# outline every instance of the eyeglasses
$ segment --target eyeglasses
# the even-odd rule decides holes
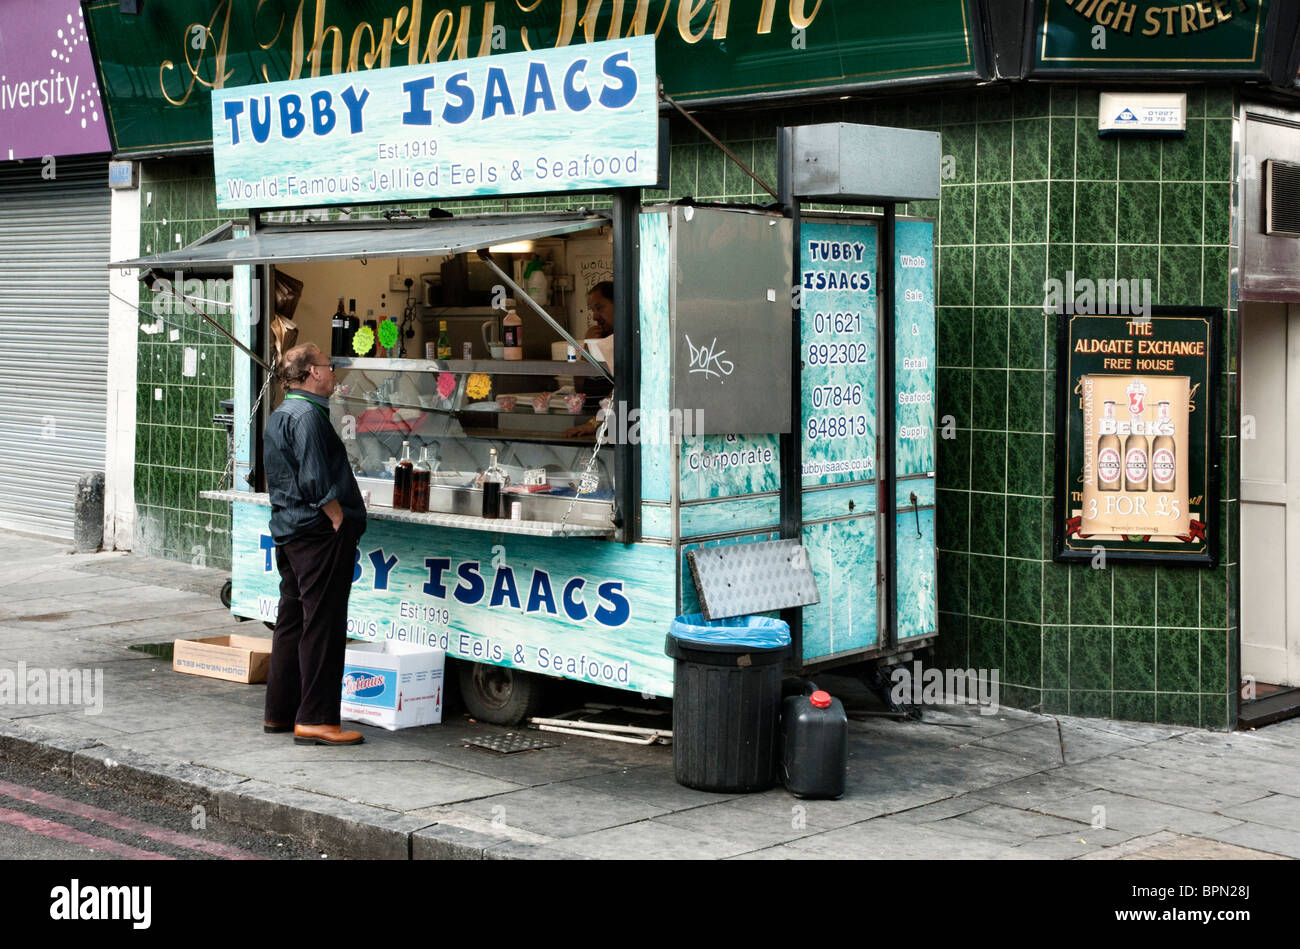
[[[309,364],[314,367],[332,368],[332,364],[328,362],[324,363],[315,363]]]

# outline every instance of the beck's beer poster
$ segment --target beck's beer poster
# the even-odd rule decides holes
[[[1059,316],[1055,523],[1056,557],[1060,560],[1092,559],[1102,547],[1109,557],[1212,565],[1218,555],[1218,431],[1217,416],[1219,311],[1206,308],[1155,308],[1147,315],[1063,314]]]

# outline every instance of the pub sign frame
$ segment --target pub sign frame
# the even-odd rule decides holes
[[[1057,312],[1057,364],[1054,461],[1053,556],[1057,562],[1093,561],[1101,547],[1107,560],[1215,567],[1220,550],[1221,418],[1222,308],[1194,306],[1151,306],[1148,315],[1071,312],[1069,303]]]

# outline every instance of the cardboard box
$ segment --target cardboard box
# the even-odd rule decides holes
[[[173,670],[181,673],[204,676],[242,683],[259,683],[267,680],[271,650],[271,640],[267,638],[238,635],[226,635],[198,640],[175,640],[173,650]]]
[[[399,642],[372,643],[349,643],[346,651],[341,704],[341,718],[371,724],[391,730],[418,725],[441,723],[445,654],[443,650]]]

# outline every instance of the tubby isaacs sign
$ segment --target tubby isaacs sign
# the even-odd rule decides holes
[[[653,37],[645,36],[567,48],[224,89],[212,95],[212,142],[219,209],[469,197],[477,195],[601,189],[654,185],[658,179],[656,70]]]

